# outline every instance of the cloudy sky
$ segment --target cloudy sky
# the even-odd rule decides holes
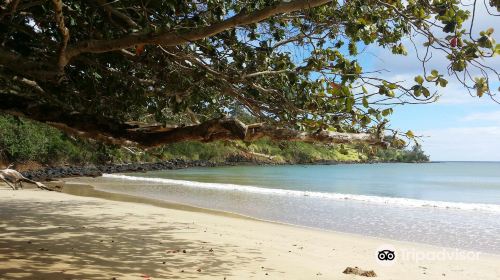
[[[442,97],[437,103],[424,105],[408,105],[397,107],[392,117],[392,127],[405,131],[411,129],[418,135],[423,135],[422,142],[425,151],[431,156],[431,160],[440,161],[448,160],[481,161],[500,161],[500,104],[495,103],[487,97],[479,98],[470,96],[468,92],[456,81],[450,77],[450,82],[446,88],[440,90]],[[409,56],[393,56],[386,50],[371,47],[365,54],[362,61],[373,69],[385,69],[389,71],[384,74],[388,80],[405,80],[413,84],[413,78],[417,75],[422,74],[421,66],[415,56],[415,53],[408,44]],[[500,18],[488,15],[481,0],[478,5],[473,31],[477,36],[480,30],[484,30],[490,27],[497,27],[497,31],[492,35],[498,43],[500,39]],[[436,53],[428,64],[427,69],[437,69],[442,73],[446,73],[445,69],[448,64],[444,58]],[[500,72],[500,57],[496,55],[487,64]],[[497,80],[493,85],[492,90],[497,92],[500,84]]]

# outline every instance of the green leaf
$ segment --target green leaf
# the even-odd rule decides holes
[[[394,83],[390,83],[386,86],[390,89],[393,90],[397,88],[397,85]]]
[[[368,108],[369,106],[369,104],[368,99],[365,95],[362,100],[362,103],[365,108]]]
[[[347,97],[345,101],[346,111],[350,112],[351,110],[352,112],[353,106],[355,102],[354,98],[351,96],[349,97]]]
[[[443,31],[447,33],[453,33],[455,31],[457,24],[458,23],[453,21],[448,23],[443,27]]]
[[[382,115],[385,117],[391,114],[392,114],[393,110],[392,108],[389,108],[382,110]]]
[[[422,83],[423,85],[424,79],[423,77],[419,75],[420,76],[417,76],[414,78],[415,82],[416,82],[421,85]]]
[[[357,47],[355,42],[350,42],[348,46],[349,54],[353,56],[358,54],[358,52]]]
[[[414,138],[415,136],[412,130],[409,130],[405,133],[408,138]]]
[[[414,96],[418,97],[421,96],[422,92],[422,86],[420,85],[415,85],[410,89],[413,90],[414,94]]]
[[[437,81],[439,81],[439,85],[442,87],[446,87],[448,83],[449,82],[445,79],[442,79],[442,78]]]
[[[422,87],[422,92],[425,97],[429,97],[430,96],[430,92],[426,87]]]
[[[371,122],[371,119],[367,116],[366,115],[361,118],[362,124],[366,126],[367,125]]]
[[[500,44],[496,44],[495,49],[495,53],[496,55],[500,55]]]

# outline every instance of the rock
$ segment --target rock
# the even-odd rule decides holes
[[[368,277],[377,277],[376,273],[372,270],[363,270],[357,267],[348,267],[342,272],[345,274],[351,274]]]
[[[216,163],[204,160],[198,160],[188,161],[180,159],[169,160],[157,162],[121,164],[106,164],[98,165],[76,166],[66,166],[44,167],[40,165],[30,167],[21,172],[24,176],[32,180],[39,181],[49,181],[53,179],[60,178],[89,176],[90,177],[98,177],[105,173],[143,172],[153,170],[167,170],[180,169],[192,167],[203,167],[230,166],[244,164],[275,164],[267,161],[262,161],[246,154],[237,154],[227,158],[225,161]]]

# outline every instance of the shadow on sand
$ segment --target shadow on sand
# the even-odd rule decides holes
[[[142,216],[131,209],[123,213],[110,215],[106,213],[110,207],[104,203],[93,201],[61,201],[54,203],[14,200],[2,200],[0,207],[0,279],[119,279],[187,279],[199,277],[221,279],[231,275],[231,268],[244,266],[251,262],[264,260],[261,254],[257,249],[242,248],[222,241],[215,244],[203,240],[203,234],[208,235],[203,228],[191,223],[169,222],[167,217],[157,214],[150,214]],[[100,215],[85,215],[88,209]]]

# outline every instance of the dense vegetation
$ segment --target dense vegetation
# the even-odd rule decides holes
[[[488,66],[487,62],[500,51],[500,45],[495,42],[493,28],[480,31],[473,28],[476,6],[484,4],[493,17],[500,8],[499,0],[473,1],[468,5],[456,0],[401,0],[385,1],[283,0],[135,1],[130,0],[50,1],[8,0],[0,3],[0,100],[0,109],[24,115],[78,135],[115,143],[117,139],[132,141],[149,147],[189,140],[213,141],[234,139],[247,140],[268,137],[279,140],[296,139],[331,142],[368,142],[373,145],[398,141],[390,132],[389,119],[396,105],[434,102],[451,77],[476,97],[488,96],[495,98],[495,90],[500,76],[498,70]],[[421,72],[406,80],[389,80],[383,69],[366,69],[363,54],[370,47],[386,50],[410,65],[421,65]],[[234,106],[240,106],[258,120],[250,126],[221,118]],[[419,51],[417,58],[403,58],[411,47]],[[429,64],[430,58],[439,60],[442,69],[432,69]],[[413,139],[413,131],[395,133]],[[174,129],[161,129],[168,124],[179,125]],[[345,133],[358,134],[349,139]]]
[[[410,151],[392,148],[386,149],[377,149],[367,145],[338,145],[332,146],[300,142],[274,142],[266,139],[262,139],[254,142],[232,141],[217,141],[208,143],[192,142],[175,143],[146,151],[120,146],[106,145],[96,141],[83,140],[68,136],[49,126],[24,119],[6,115],[0,115],[0,162],[8,163],[15,162],[34,162],[46,165],[55,165],[72,164],[79,165],[109,163],[147,162],[178,158],[189,160],[205,160],[219,162],[230,160],[255,160],[280,163],[288,162],[341,161],[357,162],[366,161],[427,161],[428,159],[418,147]]]

